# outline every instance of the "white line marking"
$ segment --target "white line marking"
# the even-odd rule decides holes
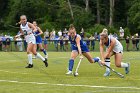
[[[85,85],[81,85],[67,84],[54,84],[43,82],[24,82],[9,80],[0,80],[0,82],[6,82],[13,83],[26,84],[31,84],[44,85],[48,85],[57,86],[61,86],[74,87],[82,87],[95,88],[104,88],[117,89],[131,89],[140,90],[140,88],[138,87],[133,87],[135,86],[129,87],[117,87],[113,86],[115,87],[111,86],[113,87],[107,86],[99,86]]]

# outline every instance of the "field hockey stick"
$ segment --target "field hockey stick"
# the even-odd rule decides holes
[[[118,75],[119,77],[124,78],[124,75],[116,71],[110,67],[106,65],[103,65],[108,68]]]
[[[78,70],[80,66],[81,62],[83,58],[80,58],[80,59],[76,68],[74,75],[76,77],[78,74]]]

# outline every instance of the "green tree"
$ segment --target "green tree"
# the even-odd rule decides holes
[[[131,8],[130,8],[128,13],[129,17],[128,19],[129,23],[128,22],[129,25],[128,26],[130,27],[131,31],[131,33],[135,34],[135,33],[140,31],[140,1],[138,0],[134,0],[131,5],[132,5]]]

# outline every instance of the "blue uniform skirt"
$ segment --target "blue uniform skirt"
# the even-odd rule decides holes
[[[88,45],[79,46],[81,47],[81,49],[82,53],[89,52],[89,50],[87,46]],[[74,45],[71,45],[72,52],[73,50],[76,51],[74,50],[78,51],[78,47]]]

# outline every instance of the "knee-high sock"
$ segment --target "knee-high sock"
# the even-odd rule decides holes
[[[44,58],[38,53],[35,55],[43,61],[45,61],[45,58]]]
[[[105,64],[110,67],[110,58],[106,58],[105,60]],[[106,71],[109,71],[110,73],[110,69],[106,67]]]
[[[33,64],[32,59],[32,54],[28,54],[28,58],[29,64]]]
[[[69,61],[69,71],[72,71],[74,65],[74,61],[75,60],[71,59]]]
[[[121,62],[121,67],[123,68],[128,67],[128,64],[126,63]]]
[[[41,51],[45,54],[43,55],[47,55],[46,50],[45,49],[41,49]]]

